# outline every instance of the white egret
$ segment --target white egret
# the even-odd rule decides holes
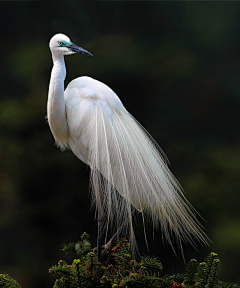
[[[114,224],[118,227],[128,219],[128,227],[127,232],[133,249],[135,244],[132,220],[132,206],[142,214],[143,219],[150,218],[155,228],[160,227],[165,238],[172,246],[173,235],[181,249],[182,241],[195,245],[195,239],[204,244],[208,244],[209,240],[197,218],[195,210],[186,199],[179,184],[167,166],[167,160],[159,146],[143,127],[129,114],[116,94],[105,84],[86,76],[80,77],[70,82],[64,92],[64,83],[66,72],[64,56],[78,53],[93,56],[91,53],[72,43],[65,34],[57,34],[50,39],[50,49],[52,54],[53,64],[49,88],[47,108],[47,116],[51,131],[57,144],[63,150],[69,147],[77,157],[91,168],[90,182],[92,187],[92,199],[97,206],[99,230],[98,238],[101,239],[101,230],[110,224]],[[100,260],[100,245],[98,241],[98,260]]]

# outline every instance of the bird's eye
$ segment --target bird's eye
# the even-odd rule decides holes
[[[62,42],[58,42],[59,46],[62,46],[63,43]]]

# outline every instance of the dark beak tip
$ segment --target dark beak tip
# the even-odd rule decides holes
[[[78,46],[74,44],[71,44],[69,47],[69,49],[73,52],[89,56],[93,56],[93,54],[86,50],[81,47]]]

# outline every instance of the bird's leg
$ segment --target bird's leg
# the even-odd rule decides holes
[[[120,227],[117,231],[108,242],[105,246],[104,244],[104,250],[102,254],[101,255],[102,258],[109,250],[109,256],[113,245],[117,238],[117,237],[125,227],[127,224],[129,220],[130,219],[126,219],[125,221]],[[135,209],[133,209],[131,214],[132,216],[132,218],[135,214],[137,210]]]
[[[97,219],[98,223],[98,227],[97,246],[97,261],[100,262],[101,262],[101,242],[102,232],[103,220],[104,216],[103,209],[101,202],[100,194],[99,183],[98,179],[100,175],[99,175],[97,171],[96,170],[93,174],[93,182],[95,194],[97,207],[98,213],[98,217]]]

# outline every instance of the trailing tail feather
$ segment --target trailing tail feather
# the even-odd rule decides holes
[[[208,244],[209,240],[196,216],[196,212],[189,202],[187,201],[179,184],[167,166],[167,160],[165,156],[158,145],[148,133],[125,109],[111,109],[111,113],[103,105],[99,100],[90,108],[95,110],[91,115],[86,127],[90,132],[88,158],[88,162],[91,168],[91,184],[98,179],[98,188],[102,206],[106,217],[105,228],[110,224],[118,227],[127,219],[129,219],[128,231],[132,248],[136,247],[131,212],[132,206],[142,213],[143,221],[146,218],[151,220],[155,228],[160,227],[163,235],[167,241],[172,247],[172,236],[174,235],[180,247],[182,242],[188,242],[195,246],[195,239],[204,244]],[[96,198],[94,194],[92,198],[94,202]],[[104,177],[98,176],[99,171]]]

